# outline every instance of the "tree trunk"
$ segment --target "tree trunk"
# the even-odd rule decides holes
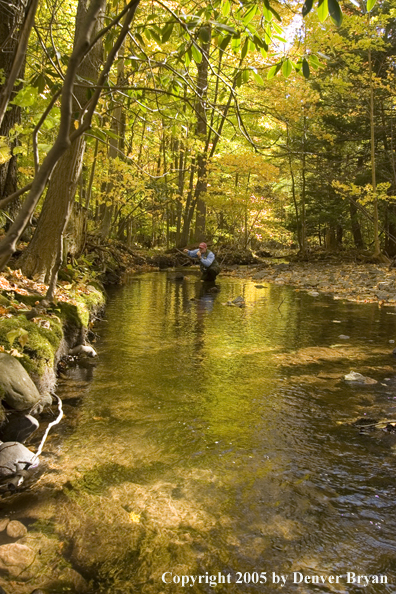
[[[2,50],[0,53],[0,70],[3,74],[5,80],[8,80],[12,69],[13,61],[14,56],[17,50],[19,39],[15,32],[21,25],[25,15],[26,7],[18,0],[12,0],[7,5],[7,10],[3,9],[0,22],[0,46]],[[10,160],[0,165],[0,200],[16,192],[17,188],[17,177],[16,156],[12,156]],[[8,138],[10,131],[16,123],[19,123],[21,118],[21,108],[15,105],[10,105],[4,115],[0,128],[0,136]],[[22,65],[18,77],[23,78],[24,65]],[[0,88],[0,97],[5,92],[5,83]],[[12,99],[14,94],[21,86],[20,84],[10,95],[8,99]],[[15,144],[10,145],[11,152]]]
[[[52,176],[36,230],[32,240],[21,259],[21,269],[28,276],[37,278],[49,285],[52,276],[58,274],[56,268],[62,260],[57,252],[63,249],[63,234],[66,228],[73,205],[76,191],[82,168],[85,145],[84,137],[80,136],[72,144],[59,161]],[[86,80],[96,80],[99,71],[101,50],[98,43],[78,68],[77,75]],[[74,91],[73,113],[78,113],[88,100],[87,90],[83,87],[76,87]],[[88,0],[79,0],[76,18],[76,40],[85,20],[88,8]],[[93,36],[99,31],[100,19],[97,20]],[[70,132],[74,129],[74,121],[72,123]],[[101,7],[104,8],[104,0]]]
[[[355,204],[350,201],[350,208],[351,228],[355,246],[358,250],[363,250],[365,247],[358,218],[358,210]]]

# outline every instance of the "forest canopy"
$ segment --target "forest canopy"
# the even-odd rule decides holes
[[[394,116],[395,1],[361,3],[357,0],[293,3],[266,0],[260,3],[223,0],[201,3],[172,1],[32,0],[27,6],[18,0],[0,1],[1,10],[0,183],[1,266],[5,267],[22,237],[28,243],[17,263],[26,275],[41,279],[54,288],[60,266],[68,254],[80,255],[89,234],[101,241],[114,237],[127,245],[166,249],[193,245],[202,240],[245,248],[295,244],[303,254],[315,244],[334,250],[343,246],[394,256],[396,252]]]

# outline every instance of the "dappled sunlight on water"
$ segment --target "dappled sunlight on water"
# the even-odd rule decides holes
[[[52,501],[46,515],[59,538],[67,542],[68,560],[92,582],[92,592],[112,594],[181,592],[180,584],[163,584],[162,573],[187,574],[254,572],[344,574],[348,571],[387,575],[390,582],[396,582],[396,488],[394,477],[396,439],[385,431],[363,434],[351,423],[364,416],[380,419],[396,416],[393,346],[388,342],[396,336],[396,319],[377,307],[337,302],[326,296],[315,298],[287,287],[265,285],[261,290],[248,280],[220,279],[221,292],[213,295],[193,276],[182,282],[170,280],[165,273],[137,276],[110,297],[105,322],[99,324],[99,360],[92,383],[83,389],[74,430],[62,442],[59,471],[42,475],[39,488],[58,488],[57,502]],[[286,592],[358,592],[358,586],[340,584],[287,584]],[[217,586],[216,592],[248,592],[276,590],[281,586],[231,583]],[[352,369],[379,380],[377,384],[365,386],[347,384],[342,377]],[[245,296],[246,308],[224,305],[239,295]],[[37,518],[40,514],[40,504],[33,509],[24,501],[24,514]],[[190,592],[213,592],[209,583],[187,587]],[[370,586],[370,592],[394,592],[393,585]],[[78,378],[72,377],[69,390],[78,390]]]

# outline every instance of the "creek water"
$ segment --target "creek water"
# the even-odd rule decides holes
[[[396,338],[396,310],[338,301],[329,296],[314,297],[287,287],[229,278],[219,278],[220,293],[213,293],[192,273],[183,281],[174,281],[166,272],[138,275],[109,296],[105,321],[98,323],[98,363],[91,382],[84,386],[76,427],[61,441],[57,482],[63,483],[62,510],[50,520],[71,544],[70,559],[81,572],[95,581],[94,592],[107,594],[195,592],[360,592],[364,584],[348,583],[347,573],[386,576],[388,583],[368,585],[367,592],[396,593],[396,525],[395,434],[384,431],[360,432],[353,422],[361,418],[396,418],[396,382],[392,340]],[[351,385],[342,378],[350,369],[379,380],[376,385]],[[200,584],[181,586],[182,576],[203,576]],[[247,302],[244,308],[224,305],[241,294]],[[62,389],[64,399],[73,388],[74,370]],[[304,583],[302,576],[309,582],[322,575],[325,584]],[[273,573],[288,580],[282,589]],[[224,578],[230,583],[213,585]]]

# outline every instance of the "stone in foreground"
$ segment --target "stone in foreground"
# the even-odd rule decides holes
[[[19,411],[30,409],[36,405],[41,400],[41,396],[27,372],[18,360],[14,357],[5,353],[0,353],[0,399],[3,400],[12,408]]]
[[[35,454],[32,452],[22,444],[17,442],[5,442],[0,445],[0,480],[11,476],[23,470],[32,463]],[[35,467],[39,464],[38,459],[33,462],[33,467]]]

